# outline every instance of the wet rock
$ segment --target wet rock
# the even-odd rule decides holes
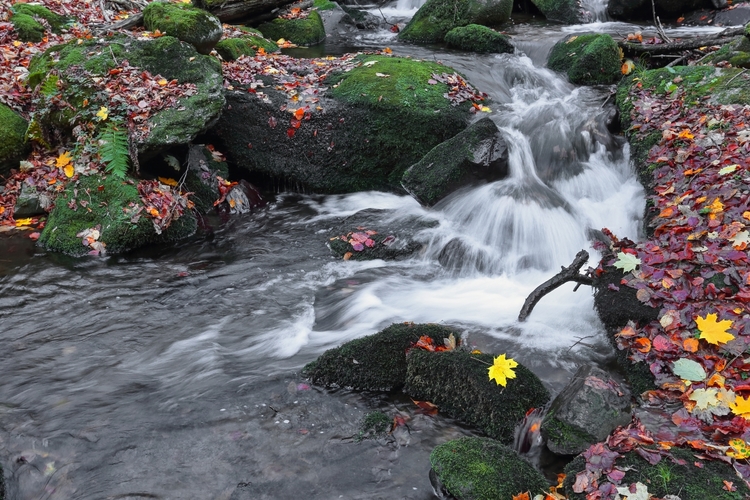
[[[13,214],[15,218],[26,218],[46,214],[46,210],[52,205],[52,197],[44,192],[39,192],[36,187],[24,182],[16,202]]]
[[[580,0],[532,0],[532,2],[542,13],[548,20],[571,24],[579,24],[593,21],[591,14],[582,8]]]
[[[446,34],[454,28],[471,24],[492,25],[500,24],[509,20],[513,4],[512,0],[468,0],[464,2],[456,3],[451,0],[427,0],[412,18],[399,35],[399,40],[421,43],[437,43],[442,42]]]
[[[354,440],[358,442],[366,439],[376,439],[384,436],[391,428],[394,420],[386,414],[380,411],[374,411],[367,414],[362,420],[359,431]]]
[[[594,306],[601,320],[609,331],[613,331],[623,327],[630,321],[643,325],[657,319],[659,310],[643,303],[637,298],[635,289],[621,284],[621,280],[625,275],[621,270],[613,267],[606,267],[605,272],[598,276],[595,283]]]
[[[209,54],[222,37],[223,31],[221,24],[218,18],[206,11],[188,4],[181,3],[177,4],[160,1],[149,3],[143,11],[143,18],[145,29],[152,31],[158,30],[194,46],[197,51],[202,54]]]
[[[353,340],[341,346],[327,351],[316,360],[305,366],[302,373],[316,385],[343,387],[365,390],[389,391],[403,387],[407,374],[406,351],[418,341],[421,336],[431,337],[439,346],[451,334],[458,338],[458,332],[450,328],[435,324],[423,324],[403,323],[394,324],[378,333]]]
[[[543,475],[513,450],[492,439],[473,437],[463,437],[437,446],[430,455],[430,479],[436,494],[440,498],[455,498],[461,500],[486,500],[509,499],[522,492],[530,491],[532,495],[547,490],[548,484]]]
[[[471,24],[466,26],[454,28],[445,35],[445,41],[449,46],[463,50],[480,53],[513,53],[515,49],[509,37],[484,26],[475,24]]]
[[[374,30],[380,28],[384,23],[383,19],[365,10],[358,9],[355,6],[341,5],[341,9],[349,16],[342,19],[342,22],[351,24],[361,30]]]
[[[406,171],[402,179],[402,186],[421,203],[430,207],[457,189],[466,186],[503,179],[508,173],[508,153],[506,144],[494,122],[489,118],[482,118],[454,137],[435,147],[420,160]]]
[[[715,14],[713,24],[717,26],[732,26],[747,25],[750,21],[750,3],[741,3],[736,5],[733,9],[724,10]]]
[[[668,18],[675,18],[681,15],[689,16],[691,12],[701,8],[710,9],[723,8],[727,5],[725,0],[655,0],[657,15],[664,16]],[[614,18],[627,21],[632,20],[653,20],[653,14],[652,6],[650,0],[610,0],[607,9],[608,13]]]
[[[42,41],[45,35],[47,25],[53,33],[60,33],[63,28],[74,21],[74,18],[58,15],[42,5],[37,4],[17,3],[12,8],[12,13],[10,21],[20,40],[26,42],[32,42],[37,43]]]
[[[619,48],[613,38],[607,34],[585,33],[576,35],[569,35],[555,45],[549,55],[547,66],[552,70],[567,74],[568,78],[572,83],[582,85],[611,84],[616,83],[621,77],[621,68]]]
[[[230,214],[234,215],[247,213],[260,206],[264,205],[265,203],[258,189],[247,181],[243,179],[239,181],[237,185],[232,187],[228,193],[225,202],[220,205],[221,210],[225,210]]]
[[[541,429],[542,435],[547,441],[547,447],[554,453],[562,455],[574,455],[582,452],[594,443],[602,441],[618,426],[625,425],[631,420],[630,405],[630,391],[606,372],[589,364],[579,368],[567,386],[553,401],[544,418]]]
[[[243,28],[247,34],[234,38],[226,38],[219,41],[215,48],[224,61],[233,61],[243,55],[249,56],[253,56],[261,49],[270,54],[280,50],[276,43],[263,37],[262,33],[256,30],[249,28]]]
[[[428,85],[433,74],[453,70],[431,62],[375,55],[363,56],[360,60],[363,64],[349,71],[331,75],[325,79],[326,89],[321,89],[319,102],[314,105],[326,110],[306,113],[296,129],[290,126],[291,112],[300,105],[289,101],[285,93],[274,88],[276,84],[267,77],[263,99],[238,86],[226,93],[227,105],[213,132],[230,162],[250,173],[250,179],[272,179],[277,183],[301,190],[323,193],[342,193],[376,189],[401,191],[400,182],[405,170],[418,161],[435,146],[455,135],[466,127],[471,116],[468,101],[454,107],[443,95],[448,89],[444,84]],[[300,60],[300,68],[305,69],[305,62]],[[376,73],[390,76],[380,78]]]
[[[413,348],[407,354],[407,371],[404,392],[415,400],[428,401],[437,405],[440,413],[460,420],[475,427],[487,435],[509,445],[513,440],[516,424],[522,420],[529,409],[543,406],[549,401],[549,393],[537,376],[520,363],[515,370],[516,378],[508,380],[507,388],[500,386],[488,378],[488,368],[493,364],[493,356],[488,354],[473,354],[460,350],[433,352]]]
[[[628,452],[623,457],[617,458],[614,465],[626,474],[620,482],[624,487],[639,482],[647,486],[649,494],[656,498],[665,498],[669,495],[675,495],[683,500],[703,499],[720,500],[739,500],[747,498],[750,493],[750,488],[739,478],[731,465],[714,459],[709,460],[701,459],[699,453],[688,449],[673,447],[669,453],[682,463],[664,457],[655,465],[648,462],[635,451]],[[564,491],[570,500],[585,500],[586,493],[576,493],[573,489],[576,479],[576,475],[586,468],[584,456],[580,455],[565,467]],[[728,491],[725,486],[725,481],[731,482],[737,491]]]
[[[19,162],[24,159],[29,150],[28,145],[25,139],[25,133],[29,123],[5,104],[0,103],[0,176],[4,177],[8,175],[11,169],[19,167]]]
[[[275,40],[284,39],[300,46],[311,46],[316,45],[322,42],[326,39],[326,33],[322,19],[317,10],[312,10],[307,17],[290,19],[282,18],[277,18],[269,22],[261,24],[256,28],[268,39]]]
[[[188,150],[187,163],[188,170],[185,181],[185,185],[188,191],[192,192],[191,199],[200,213],[207,213],[214,208],[214,202],[220,198],[219,183],[228,178],[228,167],[226,162],[218,161],[204,145],[191,145]]]

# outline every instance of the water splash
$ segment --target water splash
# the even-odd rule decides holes
[[[592,20],[594,22],[604,22],[610,20],[607,10],[609,0],[581,0],[581,4],[582,8],[591,14]]]

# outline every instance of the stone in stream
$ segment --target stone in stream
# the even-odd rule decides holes
[[[546,440],[548,449],[554,453],[562,455],[574,455],[580,453],[596,442],[602,441],[618,426],[625,425],[631,420],[630,405],[630,391],[606,372],[591,365],[585,365],[580,367],[564,390],[557,395],[544,417],[541,428],[542,435]]]
[[[438,43],[443,41],[446,34],[454,28],[471,24],[490,25],[497,25],[509,21],[513,6],[512,0],[468,0],[457,3],[451,0],[427,0],[414,15],[410,21],[399,34],[399,39],[404,41],[420,43]]]
[[[479,53],[513,53],[515,49],[509,37],[485,26],[475,24],[471,24],[466,26],[453,28],[445,36],[445,41],[449,46],[463,50]]]
[[[356,339],[323,353],[319,358],[304,367],[302,373],[315,384],[319,385],[377,391],[389,391],[400,388],[405,383],[407,371],[406,352],[423,336],[429,336],[440,346],[452,333],[457,339],[459,334],[456,330],[436,324],[397,323],[375,334]]]
[[[322,43],[326,38],[326,33],[322,18],[317,10],[311,10],[307,16],[298,18],[288,19],[279,17],[269,22],[261,24],[257,28],[265,37],[271,40],[275,40],[284,39],[297,45],[304,46],[310,46]]]
[[[148,4],[143,11],[143,18],[144,26],[147,30],[154,31],[158,30],[161,32],[177,38],[194,46],[200,54],[209,54],[222,37],[223,31],[221,23],[218,18],[206,11],[188,4],[157,1]]]
[[[469,126],[459,134],[435,147],[405,172],[402,178],[402,186],[421,203],[428,206],[433,205],[459,188],[505,178],[508,173],[508,152],[506,144],[494,122],[489,118],[484,118]]]
[[[542,13],[548,20],[553,21],[570,24],[579,24],[591,22],[593,20],[591,14],[582,7],[580,0],[532,0],[532,2]]]
[[[549,69],[566,74],[571,83],[582,85],[614,84],[622,77],[621,70],[620,50],[612,37],[608,34],[590,33],[569,35],[554,45],[549,55],[547,65]]]
[[[436,447],[430,455],[430,479],[436,494],[440,498],[454,498],[460,500],[489,500],[510,499],[523,492],[531,492],[531,497],[548,490],[548,482],[542,474],[510,448],[492,439],[475,437],[465,437],[444,443]]]
[[[24,159],[29,150],[29,145],[24,137],[28,126],[28,122],[7,105],[0,103],[0,177],[5,177],[9,175],[11,169],[18,169],[20,161]]]
[[[52,195],[44,191],[39,191],[36,186],[29,185],[28,182],[24,182],[22,186],[16,202],[13,214],[15,219],[37,216],[46,214],[47,209],[52,205]]]
[[[438,406],[440,414],[447,415],[475,427],[490,437],[509,445],[513,441],[516,426],[530,409],[544,406],[549,400],[549,393],[537,376],[520,363],[515,369],[516,378],[510,379],[504,388],[488,377],[488,368],[493,364],[493,356],[489,354],[473,354],[460,350],[433,352],[420,349],[412,349],[406,354],[407,364],[406,382],[403,391],[413,399],[430,402]]]

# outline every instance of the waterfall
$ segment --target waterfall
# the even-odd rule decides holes
[[[608,0],[581,0],[581,4],[582,8],[590,13],[593,21],[598,22],[608,21],[609,17],[607,13]]]
[[[397,2],[396,9],[399,11],[405,11],[416,10],[420,8],[427,0],[398,0]]]

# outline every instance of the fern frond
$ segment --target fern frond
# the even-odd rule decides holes
[[[57,83],[59,79],[57,75],[50,74],[45,80],[40,89],[40,91],[44,96],[49,97],[53,96],[58,92]]]
[[[130,160],[130,156],[128,140],[128,135],[123,126],[118,126],[115,122],[110,122],[106,126],[100,133],[98,138],[99,148],[99,154],[102,162],[105,163],[105,171],[110,174],[118,178],[123,178],[126,176]]]

